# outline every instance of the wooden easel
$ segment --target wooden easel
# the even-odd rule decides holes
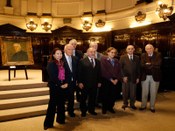
[[[11,79],[11,70],[14,70],[14,79],[16,76],[16,70],[24,70],[25,72],[26,80],[28,80],[27,70],[27,66],[9,66],[8,72],[9,82]]]

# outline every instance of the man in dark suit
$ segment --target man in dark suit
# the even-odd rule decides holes
[[[73,47],[73,56],[76,56],[78,60],[78,61],[83,58],[83,52],[79,50],[76,49],[77,45],[77,40],[76,39],[72,39],[69,41],[69,45],[70,43]]]
[[[127,54],[122,55],[120,59],[120,61],[122,73],[123,80],[122,85],[123,100],[123,104],[122,108],[125,109],[127,106],[128,108],[128,98],[130,98],[130,107],[135,110],[136,109],[137,109],[135,105],[136,97],[136,84],[140,83],[139,82],[140,72],[140,61],[138,56],[134,55],[134,51],[135,49],[133,45],[128,45],[126,49],[126,52]]]
[[[94,48],[95,50],[95,58],[99,60],[100,61],[103,55],[102,53],[98,52],[98,44],[95,39],[92,39],[89,44],[89,48]],[[97,90],[96,103],[96,107],[101,107],[101,103],[102,102],[101,98],[102,100],[99,88]],[[85,53],[84,56],[85,57],[88,55]]]
[[[146,53],[143,53],[141,56],[141,70],[142,68],[141,76],[142,94],[142,101],[140,110],[145,110],[147,105],[147,101],[149,92],[150,92],[150,111],[153,113],[155,113],[155,103],[158,89],[161,77],[161,71],[160,67],[162,62],[161,55],[159,52],[155,52],[154,49],[153,45],[149,44],[148,43],[145,47],[145,49]]]
[[[65,45],[64,49],[64,53],[63,60],[65,63],[65,68],[69,69],[68,70],[68,88],[66,89],[67,91],[68,106],[67,107],[68,113],[70,117],[75,117],[74,108],[74,91],[76,87],[77,71],[77,58],[74,56],[72,56],[73,52],[73,46],[70,44],[66,44],[68,45]]]
[[[83,58],[85,59],[80,60],[78,72],[78,79],[79,87],[81,90],[80,108],[81,112],[82,112],[81,116],[83,117],[87,116],[86,115],[87,110],[89,113],[93,115],[97,115],[97,113],[95,111],[96,96],[97,92],[97,88],[101,86],[100,79],[100,64],[99,60],[95,59],[95,49],[93,48],[88,48],[87,51],[87,57]],[[88,102],[86,105],[86,101],[88,97]]]
[[[69,45],[70,43],[73,47],[73,57],[74,55],[77,59],[77,63],[79,63],[80,59],[84,58],[83,57],[83,52],[79,50],[76,49],[77,45],[77,40],[76,39],[72,39],[69,41]],[[81,93],[80,90],[78,86],[76,86],[76,99],[79,103],[80,101],[80,97]]]

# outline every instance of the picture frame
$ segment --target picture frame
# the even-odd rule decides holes
[[[28,65],[32,65],[34,64],[33,55],[33,51],[31,42],[31,38],[29,37],[23,37],[5,36],[1,36],[0,39],[1,50],[2,64],[4,66],[13,66]]]

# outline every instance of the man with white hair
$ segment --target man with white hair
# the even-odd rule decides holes
[[[63,60],[65,64],[65,67],[68,72],[67,76],[68,75],[69,82],[68,80],[68,87],[69,88],[65,89],[65,91],[67,95],[68,104],[67,108],[69,116],[71,117],[75,117],[74,108],[74,93],[76,86],[76,81],[77,77],[76,79],[77,73],[76,74],[77,70],[76,72],[77,68],[77,58],[71,54],[73,54],[73,49],[74,49],[72,45],[71,44],[67,44],[66,46],[65,44],[64,51]]]
[[[141,67],[142,71],[141,76],[142,94],[142,101],[140,110],[145,110],[147,106],[148,93],[149,94],[150,92],[150,111],[153,113],[155,113],[155,105],[156,97],[158,90],[159,85],[161,77],[161,71],[160,67],[162,62],[161,55],[159,52],[155,52],[152,44],[147,44],[145,47],[145,49],[146,53],[143,53],[141,56]]]
[[[99,60],[100,60],[103,55],[101,55],[103,54],[97,51],[98,49],[98,43],[95,41],[91,41],[89,45],[89,48],[94,48],[95,50],[95,58]],[[87,56],[86,52],[84,56]]]
[[[77,45],[77,40],[76,39],[72,39],[69,41],[69,45],[70,43],[73,47],[73,57],[74,55],[77,59],[77,63],[79,63],[80,59],[84,58],[83,57],[83,52],[79,50],[76,49]],[[78,86],[77,85],[75,91],[76,89],[76,99],[79,103],[80,101],[80,99],[81,95],[80,90]]]
[[[77,40],[76,39],[72,39],[69,41],[69,45],[70,43],[73,47],[73,56],[76,56],[79,61],[82,57],[83,59],[83,52],[79,50],[76,49],[77,45]]]

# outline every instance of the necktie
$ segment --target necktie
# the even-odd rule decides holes
[[[90,61],[92,65],[93,68],[95,66],[94,63],[93,59],[91,57]]]
[[[72,60],[71,56],[68,56],[68,62],[70,70],[72,71]]]
[[[114,65],[114,61],[115,60],[111,59],[110,62],[112,65],[113,67]]]
[[[133,61],[133,57],[134,56],[130,55],[130,60]]]

